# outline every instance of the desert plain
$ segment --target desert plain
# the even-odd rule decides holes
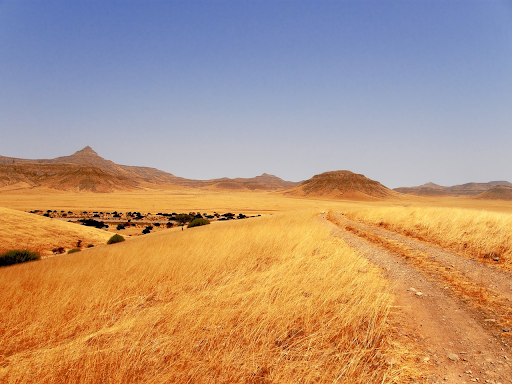
[[[11,183],[0,188],[0,251],[26,248],[42,255],[40,260],[0,268],[0,383],[289,383],[414,383],[512,382],[510,345],[512,330],[512,201],[507,199],[485,199],[468,196],[403,194],[386,188],[373,181],[345,171],[327,173],[290,188],[233,188],[233,181],[221,181],[230,188],[208,184],[145,185],[103,192]],[[209,225],[189,228],[176,225],[144,235],[124,230],[100,229],[28,212],[35,210],[65,212],[112,212],[243,213],[248,218],[213,222]],[[79,239],[82,245],[80,252],[55,254],[54,248],[74,249]],[[125,242],[106,245],[114,232],[125,236]]]

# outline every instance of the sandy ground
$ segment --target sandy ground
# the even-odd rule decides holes
[[[435,269],[423,268],[396,253],[389,251],[381,244],[377,244],[357,234],[364,231],[390,238],[394,243],[401,243],[411,249],[420,249],[439,264],[458,269],[472,284],[483,285],[482,289],[489,290],[506,304],[503,310],[508,308],[511,292],[512,275],[506,273],[469,259],[465,259],[432,245],[398,235],[386,230],[353,222],[337,214],[338,225],[327,222],[332,228],[333,234],[342,238],[371,262],[382,268],[386,277],[391,281],[396,298],[396,307],[393,313],[393,319],[400,334],[411,342],[419,346],[422,351],[421,363],[426,363],[430,372],[424,379],[424,383],[469,383],[473,382],[490,383],[512,383],[511,351],[509,346],[510,330],[502,327],[500,318],[489,318],[489,313],[477,310],[482,305],[472,305],[471,300],[477,300],[466,295],[460,296],[441,274],[434,273]],[[358,229],[349,231],[346,226]]]

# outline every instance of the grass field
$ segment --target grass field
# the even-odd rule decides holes
[[[441,199],[409,197],[378,202],[363,202],[285,197],[275,193],[172,190],[95,194],[31,190],[23,193],[4,191],[0,193],[1,204],[12,209],[0,208],[0,243],[6,248],[31,248],[73,245],[79,237],[84,243],[105,244],[112,233],[49,219],[14,210],[46,209],[163,212],[230,212],[263,215],[255,218],[181,230],[175,228],[133,239],[121,244],[98,246],[82,252],[0,269],[0,382],[12,383],[183,382],[217,383],[222,382],[257,383],[304,382],[388,383],[409,381],[420,374],[414,345],[405,345],[388,319],[393,300],[386,282],[374,268],[338,238],[333,237],[318,218],[318,212],[343,212],[348,217],[437,243],[467,255],[500,254],[500,265],[509,265],[511,242],[510,235],[512,204],[503,202],[450,198]]]
[[[407,375],[408,363],[400,346],[391,342],[392,333],[386,321],[391,300],[386,283],[375,270],[340,240],[332,237],[314,212],[276,215],[179,231],[162,232],[118,244],[92,249],[88,251],[0,269],[0,318],[2,341],[0,348],[0,381],[10,383],[36,382],[41,383],[66,382],[82,383],[135,382],[161,383],[168,382],[238,382],[251,383],[282,382],[402,382]],[[404,364],[387,364],[390,355]]]

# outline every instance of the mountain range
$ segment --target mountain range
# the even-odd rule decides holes
[[[115,190],[130,190],[142,188],[178,186],[196,188],[243,190],[275,190],[291,188],[299,184],[297,183],[283,180],[273,175],[265,174],[252,178],[226,178],[207,180],[195,180],[178,177],[166,172],[154,168],[122,165],[117,164],[98,155],[91,147],[87,146],[71,155],[59,157],[52,159],[40,159],[34,160],[0,156],[0,188],[5,187],[18,188],[43,187],[64,190],[101,192],[111,192]]]
[[[452,186],[441,186],[431,182],[415,187],[405,187],[395,188],[394,190],[401,193],[422,196],[444,196],[448,195],[455,196],[474,196],[489,191],[494,188],[499,186],[512,187],[512,183],[505,181],[492,181],[487,183],[468,183]]]
[[[75,191],[108,192],[149,188],[196,188],[214,190],[249,191],[279,191],[289,196],[306,197],[322,197],[338,199],[367,200],[398,198],[404,194],[423,196],[465,196],[484,199],[512,200],[512,183],[505,181],[494,181],[487,183],[470,183],[446,187],[431,183],[415,187],[404,187],[391,190],[380,183],[364,176],[345,170],[326,172],[315,176],[303,182],[286,181],[274,175],[264,174],[251,178],[223,178],[207,180],[195,180],[183,178],[154,168],[135,166],[119,165],[98,155],[91,147],[87,146],[71,155],[58,157],[53,159],[38,159],[34,160],[0,156],[0,190],[7,190],[43,187],[60,190]]]

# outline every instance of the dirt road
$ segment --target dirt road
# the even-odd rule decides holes
[[[497,270],[474,260],[466,259],[433,245],[403,236],[381,228],[354,222],[339,214],[325,215],[326,223],[332,227],[333,234],[340,237],[370,261],[383,269],[387,278],[391,281],[396,298],[392,319],[401,335],[422,350],[418,363],[428,367],[429,372],[423,379],[423,383],[512,383],[512,352],[509,346],[512,341],[509,325],[512,314],[512,275]]]

